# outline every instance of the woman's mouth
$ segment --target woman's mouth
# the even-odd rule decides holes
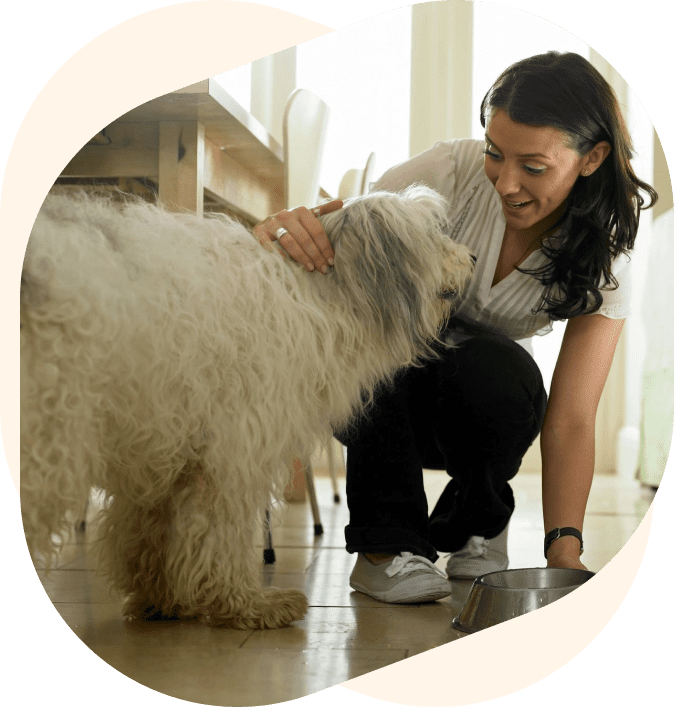
[[[514,202],[512,201],[504,200],[505,204],[510,208],[513,209],[518,210],[533,202],[531,200],[522,202]]]

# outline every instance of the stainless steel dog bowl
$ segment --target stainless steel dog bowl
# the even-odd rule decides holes
[[[555,568],[533,568],[531,569],[516,569],[490,573],[477,578],[474,582],[460,614],[452,623],[455,628],[466,633],[473,633],[535,610],[549,604],[566,595],[591,578],[595,573],[582,570]]]

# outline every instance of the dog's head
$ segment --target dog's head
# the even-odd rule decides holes
[[[428,187],[415,185],[401,193],[377,192],[347,201],[343,208],[321,218],[324,229],[335,251],[335,264],[329,274],[337,291],[343,294],[349,307],[374,335],[381,334],[384,343],[395,357],[408,362],[430,352],[429,346],[443,321],[450,315],[452,303],[464,288],[472,271],[472,259],[467,248],[455,243],[446,235],[449,205],[445,199]]]

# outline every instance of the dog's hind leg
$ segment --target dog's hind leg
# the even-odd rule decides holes
[[[166,501],[152,505],[144,505],[131,501],[116,488],[106,508],[99,514],[96,535],[98,541],[94,547],[99,553],[99,569],[108,579],[113,589],[126,599],[123,612],[127,618],[151,619],[178,618],[178,611],[166,582],[164,566],[169,535],[170,503]]]
[[[21,330],[21,361],[20,376],[21,398],[20,420],[21,510],[28,545],[34,558],[40,557],[49,566],[53,565],[58,554],[54,536],[60,535],[60,544],[66,543],[73,528],[74,514],[80,509],[103,465],[100,449],[100,427],[95,394],[90,394],[87,371],[78,366],[74,356],[64,363],[54,357],[52,363],[48,341],[62,342],[54,331],[61,331],[55,326],[30,327],[27,322]],[[40,332],[45,340],[38,339]]]

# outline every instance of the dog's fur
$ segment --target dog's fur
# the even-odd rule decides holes
[[[461,290],[472,268],[468,252],[443,234],[448,204],[426,187],[415,187],[400,195],[376,193],[347,202],[344,208],[321,218],[337,257],[328,275],[309,273],[296,264],[262,248],[243,226],[226,217],[178,215],[137,202],[120,208],[105,200],[80,197],[49,197],[41,209],[28,244],[22,278],[21,313],[21,497],[25,531],[32,554],[48,558],[54,555],[54,535],[67,531],[66,517],[81,508],[92,487],[102,487],[108,500],[99,518],[100,565],[116,590],[126,596],[125,616],[151,618],[198,618],[210,624],[249,629],[279,627],[301,618],[307,609],[304,594],[294,590],[261,590],[258,558],[253,550],[261,512],[284,487],[293,457],[305,457],[315,445],[361,412],[375,385],[431,353],[429,346],[449,308],[442,292]]]

